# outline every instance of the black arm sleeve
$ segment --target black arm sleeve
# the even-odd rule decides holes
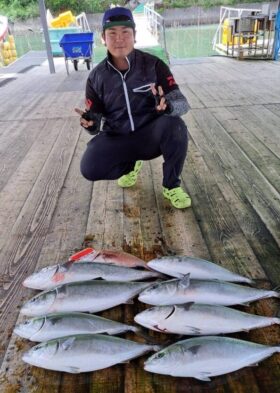
[[[167,109],[166,114],[172,116],[181,116],[186,113],[189,109],[189,105],[187,100],[185,96],[181,92],[168,66],[161,60],[159,60],[156,66],[157,81],[157,85],[161,86],[163,90],[166,99],[167,105]]]

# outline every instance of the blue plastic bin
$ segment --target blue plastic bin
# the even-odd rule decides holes
[[[89,71],[91,67],[92,57],[92,47],[94,40],[94,35],[91,31],[87,33],[81,33],[65,34],[60,41],[59,44],[63,50],[64,54],[65,62],[67,73],[69,76],[69,71],[68,60],[71,60],[73,62],[75,70],[78,71],[78,65],[79,59],[83,59],[87,66]]]
[[[65,34],[60,41],[59,44],[63,49],[65,58],[73,59],[78,58],[92,58],[92,52],[93,38],[94,34],[92,33],[83,33]]]

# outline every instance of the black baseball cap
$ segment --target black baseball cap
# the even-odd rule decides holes
[[[135,29],[135,24],[132,13],[129,9],[122,7],[115,7],[105,11],[102,23],[103,31],[108,28],[115,26],[126,26]]]

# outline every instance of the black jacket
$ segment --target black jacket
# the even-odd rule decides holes
[[[162,86],[164,92],[167,97],[172,92],[179,93],[180,98],[187,102],[185,98],[181,93],[168,66],[160,59],[150,54],[134,49],[127,57],[129,67],[127,71],[121,72],[115,68],[110,59],[110,55],[100,63],[96,68],[92,70],[87,80],[86,93],[86,107],[95,119],[103,117],[103,131],[123,134],[136,131],[154,119],[159,115],[155,108],[155,98],[151,91],[151,83]],[[169,108],[169,112],[172,112],[172,102],[170,102]]]

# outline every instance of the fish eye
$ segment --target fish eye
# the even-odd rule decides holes
[[[165,356],[165,353],[161,353],[157,354],[157,359],[159,359]]]

